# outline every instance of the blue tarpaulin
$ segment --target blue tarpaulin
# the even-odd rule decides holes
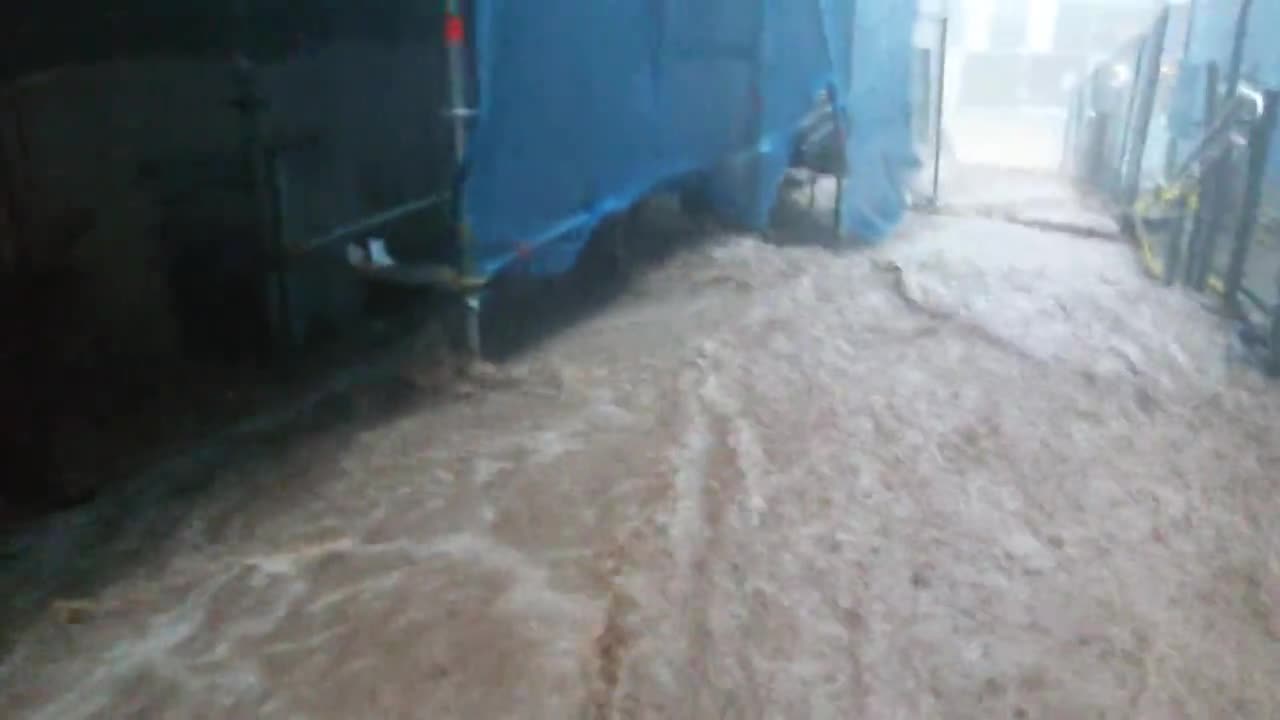
[[[842,206],[842,231],[870,241],[884,237],[904,215],[903,178],[911,164],[909,80],[915,0],[613,0],[605,3],[576,0],[476,0],[473,24],[479,113],[465,159],[461,209],[469,231],[476,273],[488,277],[514,264],[532,273],[559,273],[571,266],[597,223],[657,189],[678,182],[700,184],[721,216],[757,228],[767,221],[799,125],[822,92],[830,92],[846,136],[850,175]]]
[[[917,8],[915,0],[880,0],[875,2],[859,1],[853,36],[853,70],[848,103],[851,121],[849,159],[851,191],[846,194],[843,215],[847,220],[844,230],[864,240],[873,241],[882,239],[896,226],[905,213],[904,187],[907,173],[915,166],[911,133],[911,71],[912,35]]]

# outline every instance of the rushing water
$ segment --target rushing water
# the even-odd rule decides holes
[[[820,718],[1271,718],[1280,706],[1280,446],[1280,391],[1229,360],[1225,329],[1191,297],[1147,282],[1124,244],[1051,234],[988,218],[917,217],[885,248],[848,254],[729,236],[690,250],[646,274],[623,300],[506,366],[463,398],[393,390],[402,410],[381,424],[318,423],[174,467],[163,500],[135,499],[126,520],[88,511],[59,519],[7,566],[6,617],[17,618],[0,673],[0,702],[9,717]],[[1060,214],[1071,198],[1045,180],[1005,175],[964,200]]]

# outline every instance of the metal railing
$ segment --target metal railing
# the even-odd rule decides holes
[[[1118,204],[1131,202],[1140,185],[1141,163],[1159,79],[1158,47],[1153,33],[1137,36],[1104,61],[1097,64],[1079,85],[1071,99],[1064,155],[1064,169],[1083,185]]]
[[[1280,106],[1280,93],[1256,87],[1228,67],[1225,72],[1214,63],[1204,67],[1202,127],[1194,140],[1181,143],[1171,137],[1163,147],[1152,148],[1148,134],[1153,125],[1166,126],[1167,110],[1159,106],[1162,84],[1176,82],[1179,76],[1161,68],[1168,17],[1166,10],[1149,29],[1091,72],[1074,94],[1064,135],[1063,168],[1083,189],[1108,202],[1137,241],[1147,270],[1166,284],[1182,284],[1220,296],[1224,309],[1240,323],[1240,336],[1262,358],[1269,372],[1280,376],[1280,242],[1280,223],[1273,225],[1259,218],[1280,216],[1280,177],[1269,177],[1268,170],[1276,164],[1276,129]],[[1247,33],[1237,32],[1236,43],[1243,43]]]
[[[945,107],[949,18],[945,15],[922,15],[918,20],[925,29],[920,35],[925,36],[922,41],[918,36],[913,59],[912,126],[913,143],[921,154],[921,163],[929,178],[930,194],[924,204],[935,206],[939,204],[940,184],[944,154],[943,120]]]

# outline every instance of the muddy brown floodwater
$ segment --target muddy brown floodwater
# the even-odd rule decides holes
[[[1192,297],[1146,281],[1127,246],[968,216],[915,217],[890,244],[849,254],[728,235],[682,254],[648,274],[616,305],[501,369],[502,381],[462,401],[424,401],[381,426],[324,428],[247,448],[232,461],[193,461],[181,472],[213,474],[212,489],[173,508],[139,512],[101,543],[85,548],[91,514],[65,516],[43,531],[42,564],[23,559],[22,586],[4,600],[7,615],[35,609],[12,635],[0,674],[0,705],[14,718],[1093,718],[1274,718],[1280,709],[1280,390],[1230,360],[1226,329]],[[55,603],[53,568],[106,571],[120,564],[81,604]],[[1045,179],[1038,193],[1014,177],[1012,205],[1060,214],[1071,199]]]

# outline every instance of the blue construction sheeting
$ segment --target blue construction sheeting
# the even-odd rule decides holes
[[[903,218],[906,208],[904,192],[908,174],[918,167],[911,136],[911,65],[913,49],[912,35],[917,9],[916,0],[880,0],[875,2],[859,1],[852,42],[853,68],[849,96],[852,123],[849,144],[850,191],[844,196],[844,231],[865,241],[877,241],[884,238]]]
[[[479,114],[463,165],[462,214],[468,230],[475,273],[487,277],[511,267],[540,275],[568,270],[598,223],[657,189],[676,183],[699,186],[721,216],[751,228],[765,225],[789,158],[796,130],[822,91],[831,92],[846,136],[851,175],[844,198],[841,230],[871,240],[881,238],[903,217],[903,178],[911,163],[909,75],[915,0],[615,0],[607,3],[576,0],[476,0],[473,22]]]

